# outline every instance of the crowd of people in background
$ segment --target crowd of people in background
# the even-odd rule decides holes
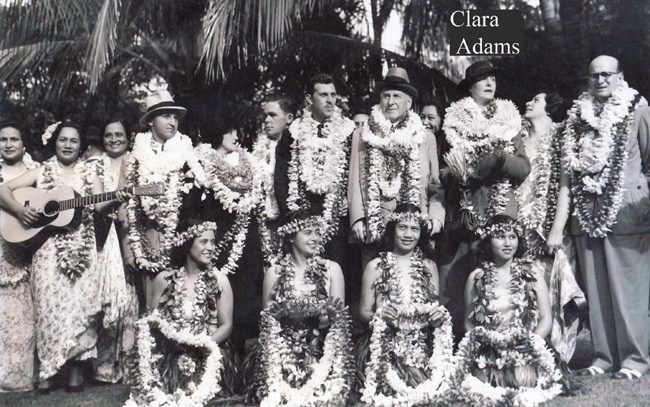
[[[268,95],[263,104],[263,128],[250,151],[240,146],[237,121],[224,121],[194,141],[177,130],[186,111],[165,89],[148,95],[138,134],[129,134],[133,126],[119,117],[106,120],[96,141],[81,125],[65,119],[48,127],[39,141],[45,160],[36,163],[27,151],[28,136],[20,118],[3,117],[0,121],[1,186],[0,329],[0,391],[36,390],[45,396],[66,377],[68,391],[81,391],[88,380],[130,385],[131,393],[126,406],[202,406],[215,397],[241,396],[265,406],[339,406],[359,402],[374,406],[419,405],[535,405],[572,391],[570,377],[611,374],[614,379],[635,380],[648,371],[650,276],[650,110],[645,99],[626,83],[616,58],[600,55],[589,64],[588,89],[570,105],[556,93],[542,91],[531,97],[523,114],[507,99],[496,98],[498,72],[488,60],[471,64],[459,85],[468,95],[450,104],[438,99],[421,100],[405,69],[391,67],[377,88],[379,104],[346,117],[336,103],[339,97],[333,77],[319,72],[306,84],[304,105],[282,94]],[[575,350],[578,331],[587,318],[595,356],[590,367],[573,372],[567,367]]]

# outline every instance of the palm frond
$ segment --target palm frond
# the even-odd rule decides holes
[[[119,16],[120,0],[104,0],[103,4],[98,14],[87,52],[85,66],[89,76],[90,86],[91,91],[95,90],[105,68],[108,64],[112,55],[116,48],[117,30],[117,26],[119,22]]]
[[[336,1],[328,0],[287,0],[265,1],[231,0],[211,0],[203,19],[203,31],[204,41],[201,61],[206,65],[206,80],[211,81],[223,74],[223,65],[225,58],[234,52],[239,62],[245,61],[250,52],[263,53],[280,44],[291,30],[294,24],[300,22],[301,18],[314,12],[318,9],[323,9]]]

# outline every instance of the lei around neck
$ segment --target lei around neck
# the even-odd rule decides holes
[[[571,188],[575,205],[573,213],[577,218],[581,228],[592,237],[605,237],[615,223],[618,212],[622,205],[628,154],[627,150],[629,135],[634,123],[634,111],[641,106],[647,106],[647,101],[635,90],[629,87],[625,81],[621,81],[601,110],[595,101],[594,97],[587,93],[583,93],[570,110],[564,135],[564,164],[569,170],[571,177]]]
[[[79,229],[64,233],[59,233],[52,236],[56,250],[57,269],[73,282],[87,272],[93,265],[95,246],[95,234],[93,217],[94,205],[82,208],[82,222]],[[85,162],[77,161],[74,166],[74,185],[70,185],[74,190],[80,192],[83,196],[92,194],[93,181],[95,176],[103,177],[103,167],[92,162]],[[61,178],[62,168],[56,157],[55,155],[43,163],[43,170],[38,178],[37,185],[46,192],[64,185]]]
[[[361,184],[366,186],[367,202],[365,206],[367,221],[371,242],[378,241],[382,236],[385,226],[381,210],[381,201],[395,199],[399,202],[408,202],[420,207],[421,203],[420,188],[420,147],[424,140],[425,129],[417,115],[413,111],[408,111],[394,124],[387,119],[381,111],[380,107],[376,104],[372,109],[369,121],[369,131],[364,131],[361,137],[368,147],[368,153],[363,174],[367,180]]]

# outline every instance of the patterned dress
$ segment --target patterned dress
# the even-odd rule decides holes
[[[28,268],[29,260],[25,250],[17,250],[0,237],[0,382],[0,392],[31,390],[34,372],[35,343],[34,322],[34,312]]]
[[[134,284],[134,276],[125,274],[119,239],[115,222],[115,214],[111,214],[103,218],[96,219],[96,225],[103,225],[108,230],[103,244],[98,254],[98,266],[100,270],[100,293],[104,314],[102,322],[98,332],[98,354],[95,364],[95,378],[99,381],[116,383],[129,371],[125,367],[124,360],[134,346],[135,338],[135,323],[138,318],[139,306]],[[105,191],[114,191],[118,189],[119,171],[111,171],[111,160],[105,155],[95,160],[104,167],[102,179]]]
[[[44,380],[53,376],[69,359],[82,360],[96,357],[96,342],[95,317],[101,310],[101,303],[99,295],[99,274],[94,229],[92,218],[92,208],[88,207],[83,209],[81,225],[74,230],[57,234],[49,238],[35,253],[32,261],[31,274],[34,305],[36,313],[36,335],[37,351],[40,362],[40,379]],[[72,185],[68,185],[81,195],[91,195],[92,181],[100,169],[92,163],[78,162],[74,170],[74,181]],[[37,180],[37,188],[45,190],[50,190],[62,186],[60,174],[61,169],[55,157],[44,163],[44,170]]]

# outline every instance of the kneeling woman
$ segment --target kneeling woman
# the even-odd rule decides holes
[[[200,223],[196,220],[187,220],[180,223],[171,257],[172,269],[159,274],[154,281],[153,304],[157,304],[157,310],[137,322],[136,362],[133,368],[133,388],[127,406],[147,406],[153,401],[169,400],[172,405],[204,405],[223,388],[227,391],[232,382],[229,378],[235,376],[234,362],[228,359],[229,353],[234,356],[234,352],[224,352],[223,346],[232,331],[232,291],[227,277],[212,266],[212,257],[215,246],[215,224],[211,222]]]
[[[467,333],[459,346],[459,392],[462,399],[473,406],[496,405],[534,405],[551,399],[561,392],[562,387],[558,382],[563,376],[554,364],[554,356],[546,346],[544,339],[550,332],[552,321],[548,292],[545,281],[536,279],[530,265],[521,260],[525,247],[522,228],[515,220],[505,215],[497,215],[486,224],[486,234],[479,246],[479,255],[485,262],[469,276],[466,286],[465,296],[466,310],[465,326]]]
[[[288,222],[278,229],[278,235],[282,237],[285,256],[278,264],[268,269],[265,275],[263,288],[264,310],[261,316],[260,334],[255,373],[249,396],[260,400],[262,406],[292,405],[297,406],[344,406],[349,396],[352,356],[349,312],[344,306],[344,283],[341,268],[337,263],[323,259],[317,254],[321,248],[319,218],[304,211],[289,214]]]
[[[409,204],[402,204],[397,207],[387,224],[382,242],[383,248],[378,257],[368,263],[363,274],[360,310],[361,317],[370,323],[372,331],[369,347],[370,358],[364,369],[366,354],[362,341],[358,342],[357,368],[364,373],[365,379],[362,395],[362,400],[369,405],[407,405],[411,406],[439,404],[449,404],[448,397],[451,383],[453,351],[453,341],[450,315],[438,301],[438,273],[435,265],[430,259],[423,259],[421,248],[426,248],[428,243],[425,221],[420,215],[419,207]],[[360,381],[364,380],[359,374]]]

